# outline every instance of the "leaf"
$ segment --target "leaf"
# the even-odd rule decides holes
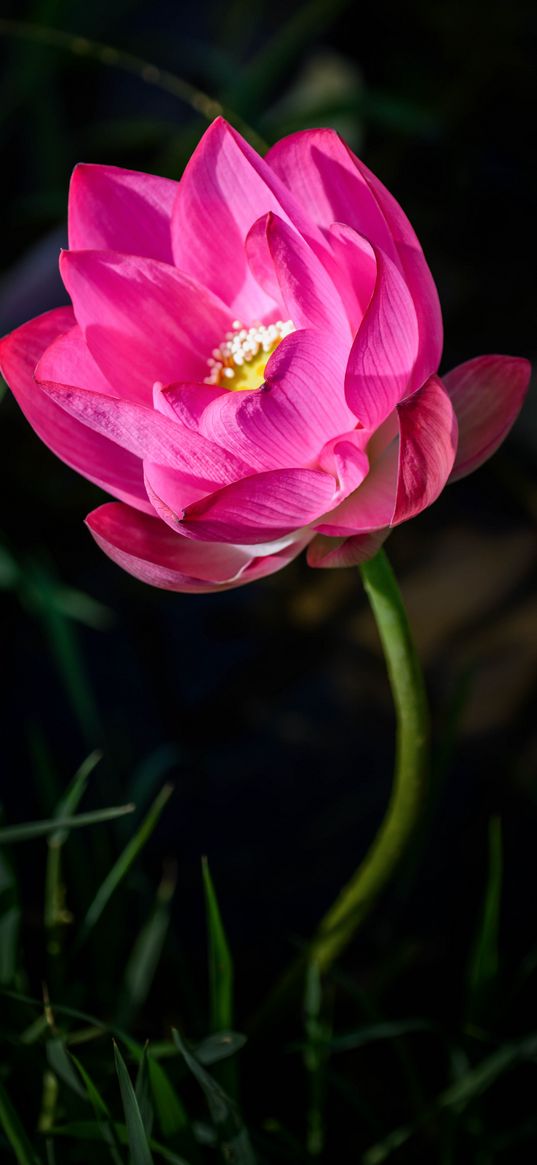
[[[116,1043],[114,1041],[114,1055],[127,1131],[131,1165],[153,1165],[153,1160],[149,1146],[137,1098],[126,1066]]]
[[[21,1165],[40,1165],[40,1159],[34,1151],[16,1111],[13,1107],[8,1095],[2,1084],[0,1082],[0,1124],[14,1152],[17,1162]]]
[[[504,1045],[478,1064],[464,1073],[447,1089],[441,1093],[421,1119],[413,1125],[400,1126],[366,1152],[362,1159],[362,1165],[381,1165],[395,1150],[408,1141],[420,1127],[440,1112],[453,1109],[463,1109],[494,1084],[501,1075],[525,1059],[534,1060],[537,1056],[537,1032],[520,1041]]]
[[[419,1032],[430,1032],[434,1030],[434,1025],[425,1020],[414,1019],[387,1021],[365,1026],[356,1030],[336,1036],[329,1040],[328,1045],[331,1051],[336,1052],[351,1050],[379,1041],[397,1039],[402,1036]]]
[[[53,833],[47,838],[48,851],[45,880],[44,924],[48,931],[53,931],[71,920],[65,905],[65,893],[62,881],[62,848],[69,835],[69,831],[65,829]],[[52,816],[60,819],[75,813],[86,789],[89,777],[101,758],[102,753],[96,750],[89,754],[82,763],[64,794],[58,802]],[[59,944],[51,938],[49,945],[49,953],[59,953]]]
[[[56,831],[84,827],[109,821],[133,812],[135,807],[131,804],[108,808],[80,814],[70,817],[51,819],[0,828],[0,844],[12,844],[52,834]]]
[[[20,909],[18,901],[18,890],[15,875],[7,856],[0,851],[0,984],[5,985],[12,982],[16,975],[20,920]]]
[[[170,904],[175,888],[175,874],[166,873],[157,891],[154,907],[136,939],[127,963],[119,1013],[120,1022],[126,1026],[130,1024],[133,1015],[144,1002],[151,987],[169,927],[170,915]]]
[[[188,1127],[188,1118],[182,1102],[176,1093],[164,1069],[149,1051],[147,1058],[147,1063],[150,1085],[155,1107],[158,1124],[164,1137],[170,1137]]]
[[[143,1050],[143,1054],[138,1066],[135,1088],[135,1094],[143,1124],[147,1137],[150,1138],[152,1130],[153,1120],[153,1108],[151,1100],[150,1087],[147,1060],[147,1044]]]
[[[83,943],[97,922],[113,894],[128,872],[156,827],[161,814],[173,791],[173,786],[166,784],[162,789],[153,803],[141,824],[127,844],[98,890],[86,914],[79,937],[79,946]]]
[[[499,817],[493,817],[489,824],[489,846],[488,878],[482,910],[468,972],[468,1021],[479,1023],[488,1009],[498,979],[499,963],[499,930],[502,888],[502,842],[501,823]]]
[[[210,1027],[216,1032],[233,1028],[233,964],[209,868],[208,860],[205,856],[202,860],[202,868],[208,937],[209,959],[210,1007]]]
[[[52,1037],[47,1040],[46,1045],[46,1052],[49,1065],[58,1078],[61,1080],[78,1095],[85,1098],[85,1091],[80,1082],[68,1052],[67,1051],[63,1040],[59,1037]]]
[[[75,1121],[59,1126],[55,1126],[50,1130],[52,1135],[59,1137],[68,1137],[84,1141],[98,1141],[102,1139],[100,1126],[97,1122],[81,1121]],[[187,1161],[152,1138],[149,1143],[149,1147],[170,1165],[190,1165]],[[120,1144],[128,1144],[128,1131],[125,1124],[118,1122],[114,1122],[113,1127],[114,1134]]]
[[[236,1165],[255,1165],[255,1158],[248,1133],[243,1125],[237,1108],[213,1077],[208,1074],[189,1049],[176,1030],[172,1029],[173,1039],[187,1066],[200,1085],[205,1095],[211,1117],[219,1136],[219,1141],[224,1159]]]
[[[202,1040],[195,1046],[195,1056],[199,1063],[208,1066],[228,1058],[236,1054],[247,1043],[247,1037],[241,1033],[230,1031],[221,1031]]]
[[[78,1059],[71,1053],[70,1056],[78,1071],[85,1086],[87,1097],[93,1108],[100,1137],[108,1146],[114,1165],[123,1165],[123,1160],[118,1149],[118,1137],[108,1107],[86,1069]]]
[[[75,813],[87,787],[88,779],[102,758],[102,752],[94,749],[84,760],[79,767],[67,789],[55,807],[53,817],[59,819],[69,817]],[[49,844],[62,845],[67,837],[67,831],[60,830],[50,836]]]

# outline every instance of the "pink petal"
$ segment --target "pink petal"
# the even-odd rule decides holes
[[[76,325],[54,340],[44,352],[35,370],[35,379],[39,382],[56,382],[110,394],[112,390],[110,384],[93,358],[88,348],[82,330]]]
[[[173,264],[171,240],[171,216],[178,184],[165,178],[109,166],[80,164],[74,170],[70,184],[68,225],[70,250],[89,249],[108,250],[157,259]]]
[[[139,457],[172,467],[174,471],[195,477],[209,490],[248,474],[251,470],[248,465],[215,446],[202,435],[184,428],[169,418],[154,410],[130,401],[55,383],[47,382],[42,385],[44,391],[63,409],[87,426]]]
[[[375,531],[390,524],[394,510],[397,486],[399,447],[399,441],[394,439],[371,465],[369,473],[361,485],[332,511],[324,516],[315,526],[317,532],[334,537],[343,537]]]
[[[275,307],[274,301],[257,283],[248,266],[244,250],[245,239],[255,221],[270,211],[277,212],[286,222],[293,222],[305,237],[315,236],[322,244],[322,237],[286,187],[241,136],[221,118],[217,118],[205,133],[190,160],[181,179],[173,214],[172,231],[175,261],[178,267],[218,294],[237,316],[246,323],[263,317]]]
[[[335,223],[330,228],[329,237],[334,257],[339,269],[340,278],[336,285],[346,304],[347,312],[353,335],[358,330],[373,295],[377,276],[376,254],[370,244],[356,231],[342,223]]]
[[[325,330],[333,330],[343,335],[348,332],[348,323],[341,299],[323,264],[298,232],[273,213],[268,213],[261,221],[257,221],[246,242],[246,251],[253,270],[260,282],[266,281],[266,288],[283,306],[285,318],[291,318],[297,328],[314,327]]]
[[[532,368],[526,359],[504,356],[490,355],[473,359],[459,366],[443,377],[445,387],[450,397],[458,420],[459,438],[456,458],[450,480],[454,481],[465,476],[477,468],[494,453],[509,432],[521,409],[529,383]]]
[[[415,309],[404,280],[396,266],[381,252],[377,250],[377,280],[372,298],[352,347],[347,369],[346,384],[346,396],[350,407],[365,427],[373,431],[381,424],[408,391],[419,348],[419,336]]]
[[[265,370],[265,385],[256,391],[231,393],[223,390],[200,391],[201,385],[172,385],[159,394],[182,422],[194,426],[208,439],[260,471],[279,468],[291,468],[311,463],[317,458],[329,439],[355,426],[355,419],[345,401],[343,389],[346,347],[329,333],[302,330],[285,337],[270,359]]]
[[[348,224],[396,261],[397,253],[392,235],[375,195],[360,170],[358,161],[337,133],[329,129],[314,129],[291,134],[277,142],[267,153],[265,161],[287,186],[319,226],[327,228],[336,222]]]
[[[313,216],[318,224],[326,228],[335,222],[342,222],[358,231],[396,263],[404,274],[415,306],[420,338],[420,359],[410,388],[417,388],[439,366],[442,348],[442,320],[437,291],[419,242],[406,216],[396,201],[383,185],[351,151],[334,130],[320,129],[293,134],[279,142],[269,150],[265,160]]]
[[[399,469],[396,504],[391,523],[395,525],[411,518],[434,502],[446,484],[453,466],[457,445],[457,422],[450,400],[438,377],[431,377],[421,389],[399,406],[400,444]]]
[[[142,464],[139,459],[74,419],[53,401],[34,380],[34,369],[50,345],[62,344],[63,340],[72,335],[74,318],[71,308],[60,308],[42,315],[14,331],[0,342],[0,357],[2,372],[28,421],[43,442],[65,463],[108,492],[140,509],[151,510],[143,482]]]
[[[291,469],[260,473],[232,484],[186,510],[182,528],[189,537],[210,541],[238,542],[245,545],[280,538],[309,524],[330,508],[337,493],[336,484],[332,476],[319,470],[305,469]]]
[[[128,507],[115,504],[107,504],[92,512],[87,519],[89,529],[101,549],[116,563],[135,577],[151,585],[173,591],[200,593],[239,586],[279,570],[300,553],[307,539],[302,539],[274,554],[255,558],[243,548],[227,545],[193,541],[171,531],[157,519],[140,515]]]
[[[85,337],[89,350],[117,394],[145,403],[151,403],[153,383],[158,380],[165,383],[180,379],[203,379],[207,372],[207,361],[213,348],[221,341],[231,322],[229,313],[215,296],[169,265],[149,259],[95,251],[62,252],[60,267],[63,280],[72,299],[76,317]]]
[[[308,547],[307,556],[308,565],[317,568],[334,568],[354,566],[374,557],[390,533],[390,528],[384,528],[371,533],[357,535],[345,538],[330,538],[320,534],[315,537]]]

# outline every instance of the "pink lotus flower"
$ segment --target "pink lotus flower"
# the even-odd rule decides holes
[[[147,583],[177,591],[206,591],[240,585],[280,569],[307,545],[310,566],[345,566],[372,556],[390,529],[430,506],[447,483],[478,467],[502,442],[521,408],[530,373],[526,360],[497,356],[478,357],[439,378],[443,325],[435,286],[414,231],[393,197],[331,130],[305,131],[281,140],[263,160],[220,118],[207,130],[179,183],[106,166],[80,165],[74,171],[69,198],[69,250],[61,255],[61,274],[74,306],[47,313],[14,331],[1,344],[2,370],[32,427],[60,458],[119,500],[102,505],[86,519],[95,540],[114,561]]]

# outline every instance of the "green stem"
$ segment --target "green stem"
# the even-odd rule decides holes
[[[385,818],[369,851],[322,921],[312,943],[310,955],[324,973],[347,945],[390,879],[417,828],[428,791],[428,711],[423,678],[402,599],[396,580],[384,551],[380,550],[375,557],[361,566],[362,580],[375,618],[385,657],[395,707],[397,723],[395,772],[392,791]]]

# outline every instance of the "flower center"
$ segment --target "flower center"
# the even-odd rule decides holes
[[[256,323],[248,329],[237,319],[219,347],[214,349],[208,361],[209,373],[205,378],[205,383],[227,388],[231,391],[242,391],[258,389],[264,380],[265,368],[269,358],[283,338],[295,330],[294,323],[290,320],[284,322],[280,320],[267,325]]]

